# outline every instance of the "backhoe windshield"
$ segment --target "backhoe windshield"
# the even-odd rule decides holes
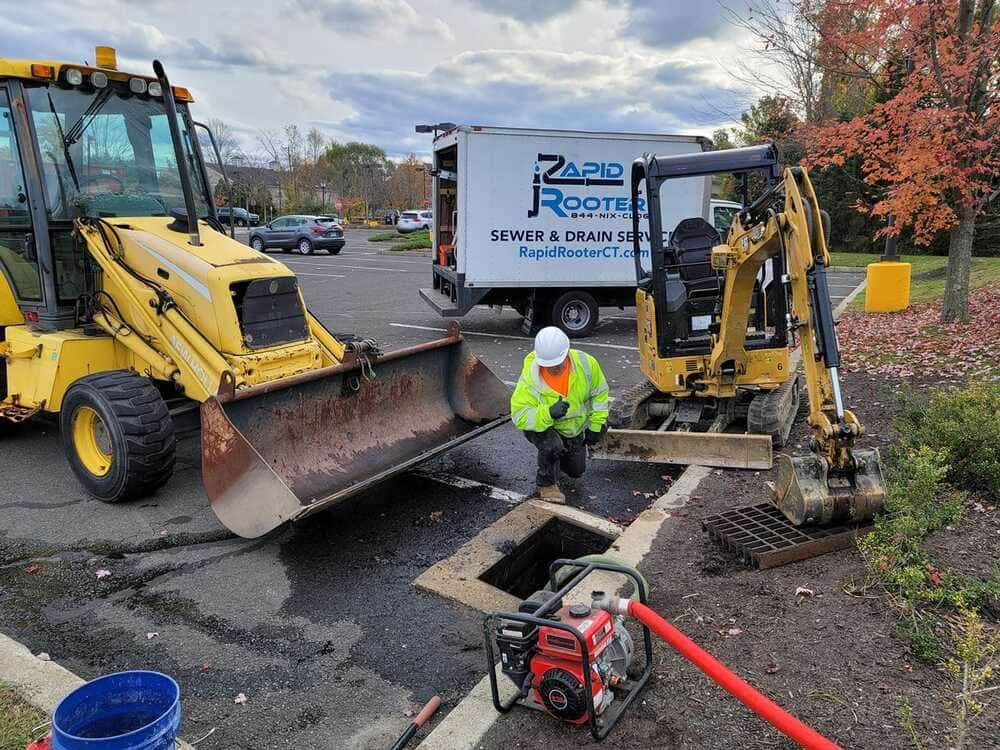
[[[185,207],[179,172],[163,101],[151,97],[130,95],[113,87],[90,91],[44,86],[29,88],[27,96],[39,144],[48,214],[51,220],[68,220],[82,216],[99,217],[160,216]],[[208,213],[202,177],[181,110],[177,117],[198,213],[202,216]]]

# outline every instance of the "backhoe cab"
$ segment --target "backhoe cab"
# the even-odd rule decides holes
[[[828,218],[820,210],[805,168],[779,170],[776,149],[770,145],[663,158],[647,155],[634,161],[631,176],[633,206],[643,186],[647,189],[650,248],[650,268],[643,267],[638,214],[633,215],[634,255],[638,287],[636,294],[640,364],[647,381],[631,398],[622,399],[618,417],[628,429],[611,431],[607,442],[619,452],[639,444],[655,455],[656,439],[647,428],[660,431],[710,407],[716,416],[711,431],[716,440],[731,439],[721,431],[738,417],[745,420],[748,432],[766,434],[778,446],[787,438],[798,404],[798,378],[789,351],[799,341],[809,400],[808,422],[813,431],[812,454],[800,457],[779,456],[775,503],[796,525],[865,520],[883,507],[885,492],[878,450],[858,451],[852,445],[863,429],[854,414],[844,407],[839,386],[840,357],[826,275],[829,258],[825,240]],[[724,240],[702,219],[683,219],[664,244],[660,220],[659,189],[666,180],[717,174],[733,174],[742,192],[744,206]],[[706,462],[712,462],[711,439],[705,439]],[[751,189],[759,194],[750,202]]]
[[[504,421],[508,389],[465,348],[456,327],[442,340],[384,355],[368,340],[333,337],[306,309],[295,275],[284,265],[227,237],[217,215],[186,89],[171,86],[161,65],[154,61],[155,77],[118,71],[112,49],[99,48],[95,66],[0,58],[0,399],[0,423],[21,422],[43,411],[58,414],[66,456],[84,488],[103,501],[117,502],[150,493],[169,479],[174,464],[175,420],[183,413],[201,410],[203,479],[214,510],[228,528],[250,538],[335,502]]]

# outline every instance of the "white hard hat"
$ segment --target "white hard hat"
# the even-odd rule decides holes
[[[549,326],[540,330],[535,338],[534,347],[537,364],[544,367],[551,367],[561,364],[567,357],[570,347],[569,337],[560,328],[553,326]]]

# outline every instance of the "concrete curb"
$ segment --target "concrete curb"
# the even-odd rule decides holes
[[[701,481],[712,472],[708,467],[689,466],[674,483],[671,488],[630,524],[607,552],[625,565],[636,567],[650,550],[662,525],[670,516],[672,511],[684,507]],[[486,676],[452,709],[419,746],[417,750],[476,750],[480,741],[501,715],[493,708],[489,677]],[[588,580],[587,590],[615,590],[621,585],[621,577],[608,574],[594,573]],[[508,679],[498,676],[502,700],[513,695],[515,689]]]
[[[866,288],[867,280],[864,280],[834,308],[833,314],[835,319],[839,319],[856,297]]]
[[[0,681],[9,684],[17,694],[32,706],[51,717],[58,704],[65,695],[84,684],[85,680],[53,661],[46,661],[39,659],[21,643],[0,633]],[[177,747],[181,750],[193,750],[192,746],[182,740],[177,740]]]
[[[432,257],[431,249],[405,250],[391,250],[383,248],[378,248],[377,254],[381,256],[393,256],[416,257]]]

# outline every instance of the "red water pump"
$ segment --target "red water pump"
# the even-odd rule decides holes
[[[648,629],[644,629],[646,652],[645,669],[633,680],[629,675],[634,649],[633,639],[623,625],[623,617],[584,604],[564,605],[563,597],[581,576],[573,576],[574,581],[557,591],[539,591],[521,603],[517,613],[498,613],[486,620],[486,649],[491,668],[495,661],[494,642],[498,651],[501,670],[520,690],[506,703],[500,701],[494,670],[490,669],[494,703],[498,710],[506,713],[515,703],[543,710],[560,719],[575,724],[589,724],[594,738],[603,739],[615,725],[622,712],[646,683],[651,673],[651,640]],[[572,561],[557,561],[578,565]]]
[[[650,677],[652,660],[651,630],[697,668],[766,721],[807,750],[841,750],[835,744],[767,698],[646,605],[644,581],[634,569],[608,563],[556,560],[550,568],[550,591],[538,591],[520,605],[518,613],[499,612],[487,618],[484,624],[486,650],[493,703],[498,711],[506,713],[517,703],[544,709],[557,718],[576,724],[589,723],[592,735],[599,740],[606,736]],[[593,592],[591,605],[563,606],[563,597],[595,570],[613,571],[630,577],[635,583],[638,600]],[[633,645],[623,623],[626,615],[642,625],[646,666],[634,681],[629,676]],[[504,703],[500,698],[496,677],[494,641],[499,652],[501,670],[520,690]],[[560,588],[556,579],[566,568],[579,570]]]

